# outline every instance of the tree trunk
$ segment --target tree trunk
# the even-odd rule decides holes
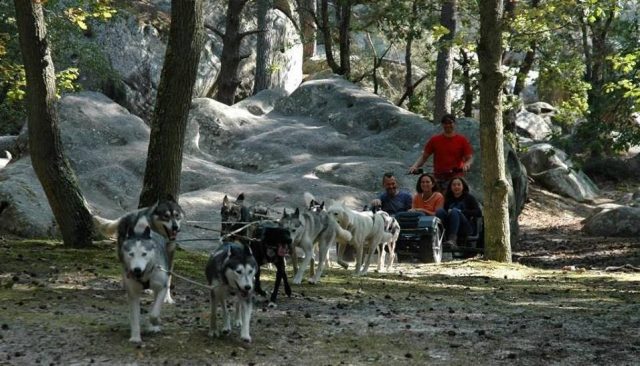
[[[490,260],[505,262],[511,262],[510,228],[509,223],[508,198],[508,183],[506,179],[504,153],[503,127],[502,122],[501,90],[504,83],[504,76],[501,71],[502,39],[501,32],[502,0],[486,0],[480,3],[480,41],[478,47],[478,54],[480,74],[480,139],[482,164],[485,234],[485,257]]]
[[[526,53],[523,61],[516,76],[516,79],[513,91],[513,95],[519,96],[520,92],[524,89],[526,81],[528,74],[532,69],[535,58],[537,47],[537,41],[533,39],[530,43],[530,46]],[[537,8],[539,5],[539,0],[531,0],[531,8]],[[515,3],[513,6],[515,7]]]
[[[340,52],[340,67],[342,76],[343,75],[349,80],[351,70],[350,65],[350,35],[351,5],[349,0],[344,0],[344,3],[340,5],[340,22],[339,26]]]
[[[461,57],[460,64],[462,69],[463,79],[463,93],[464,100],[463,113],[465,117],[472,117],[473,107],[473,90],[471,80],[471,72],[470,61],[469,57],[467,53],[464,49],[460,49]]]
[[[333,43],[330,24],[329,20],[328,9],[328,0],[321,0],[321,12],[322,26],[321,26],[323,35],[325,51],[325,56],[328,64],[332,71],[337,74],[341,74],[340,66],[336,62],[333,55]]]
[[[434,106],[434,121],[439,121],[443,115],[451,112],[452,98],[452,93],[450,87],[453,80],[453,67],[452,42],[456,33],[456,0],[446,0],[442,5],[440,19],[440,23],[449,30],[449,33],[440,38],[439,45],[439,50],[437,58],[436,69],[435,97]]]
[[[148,206],[168,194],[178,197],[180,189],[180,183],[184,138],[200,56],[204,41],[202,0],[172,0],[170,33],[152,121],[146,168],[139,204],[140,207]]]
[[[298,0],[299,7],[299,11],[298,11],[300,19],[303,48],[303,59],[306,61],[315,55],[316,51],[316,37],[317,27],[315,19],[316,9],[316,0]]]
[[[269,54],[271,43],[270,34],[267,29],[267,17],[269,9],[273,6],[271,0],[257,0],[257,10],[258,32],[256,54],[256,68],[253,94],[255,94],[262,90],[269,89],[270,85],[270,73],[268,72]]]
[[[58,124],[58,118],[55,106],[56,98],[55,73],[47,38],[46,26],[41,3],[33,1],[15,0],[16,18],[27,83],[26,102],[28,121],[29,149],[34,170],[42,186],[62,236],[64,244],[76,247],[86,247],[91,245],[93,234],[91,214],[85,203],[74,173],[64,154]]]
[[[410,31],[408,32],[405,47],[405,78],[404,82],[405,90],[402,97],[401,97],[396,105],[401,106],[405,100],[412,97],[414,92],[415,85],[413,81],[412,68],[412,50],[415,33],[413,30],[417,18],[418,4],[418,0],[414,0],[412,4],[412,11],[410,17]]]
[[[517,74],[515,83],[513,91],[513,95],[518,96],[525,86],[526,79],[533,66],[535,59],[537,44],[536,40],[530,43],[530,49],[526,53],[523,61],[521,65]]]
[[[241,81],[238,74],[239,65],[241,60],[240,51],[242,36],[240,32],[240,17],[247,0],[229,0],[226,16],[226,23],[225,32],[223,38],[223,48],[220,59],[221,65],[217,82],[218,89],[216,94],[215,99],[222,103],[229,105],[233,104],[235,100],[235,93]]]

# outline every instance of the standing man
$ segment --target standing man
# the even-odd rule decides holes
[[[445,183],[455,177],[462,177],[466,171],[470,168],[473,158],[473,151],[471,145],[466,137],[455,132],[455,128],[456,118],[451,114],[445,114],[441,120],[441,125],[443,129],[443,133],[431,137],[425,145],[421,155],[409,169],[409,173],[413,173],[426,162],[432,154],[434,157],[434,175],[440,186],[447,184]]]
[[[407,211],[412,208],[412,195],[408,192],[400,190],[398,187],[397,181],[393,173],[385,173],[383,176],[382,183],[385,190],[384,192],[380,194],[378,198],[371,201],[371,206],[374,207],[379,206],[385,211],[391,215],[395,215],[397,213]]]

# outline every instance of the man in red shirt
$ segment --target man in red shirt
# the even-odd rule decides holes
[[[455,132],[455,116],[446,113],[441,120],[441,125],[443,129],[443,133],[431,137],[425,145],[421,155],[409,169],[409,173],[415,173],[428,159],[432,154],[434,157],[434,175],[439,184],[443,184],[454,177],[463,176],[465,172],[469,170],[473,159],[473,151],[471,145],[466,137]]]

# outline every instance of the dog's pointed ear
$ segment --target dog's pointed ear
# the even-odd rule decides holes
[[[127,239],[133,237],[135,234],[135,227],[133,226],[129,226],[127,230],[126,237]]]
[[[228,196],[226,194],[223,199],[222,206],[224,207],[228,207],[230,203],[229,200]]]
[[[244,247],[244,251],[246,255],[248,255],[253,256],[253,255],[250,245],[243,245]]]
[[[324,210],[325,204],[325,203],[323,200],[319,207],[320,211]]]
[[[287,208],[283,209],[283,216],[281,217],[287,217],[287,213],[286,209]]]
[[[299,208],[296,208],[294,214],[294,216],[298,216],[300,215],[300,211]]]
[[[245,198],[244,193],[240,193],[236,199],[236,202],[240,202],[239,203],[243,202]]]
[[[147,225],[143,233],[143,238],[147,239],[151,239],[151,228],[148,226]]]

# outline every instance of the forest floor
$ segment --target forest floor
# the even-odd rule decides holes
[[[357,278],[349,271],[332,267],[319,285],[294,285],[291,299],[281,295],[277,308],[256,305],[251,324],[252,344],[244,345],[236,328],[231,335],[216,339],[207,338],[209,299],[204,289],[176,279],[177,304],[162,307],[163,331],[158,334],[143,333],[142,345],[129,344],[128,308],[119,275],[120,270],[112,243],[104,242],[85,250],[72,249],[53,242],[0,238],[0,365],[60,364],[65,365],[159,365],[199,365],[203,364],[246,365],[440,365],[486,365],[507,364],[530,365],[637,365],[640,352],[640,273],[606,267],[640,264],[640,240],[636,238],[608,238],[584,236],[580,223],[593,207],[579,204],[534,187],[520,220],[522,236],[513,246],[514,264],[504,264],[475,259],[449,261],[438,264],[399,263],[390,273],[374,273]],[[206,254],[182,250],[177,253],[176,268],[182,275],[202,281]],[[603,195],[603,200],[618,200],[622,193],[611,187]],[[267,288],[272,284],[274,271],[266,269]],[[143,300],[143,308],[148,309],[151,295]]]

